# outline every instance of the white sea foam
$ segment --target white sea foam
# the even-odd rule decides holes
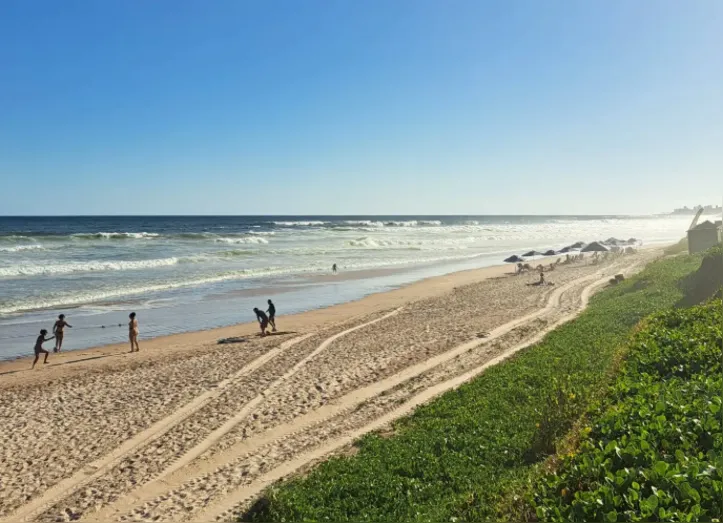
[[[320,221],[274,221],[273,224],[277,226],[287,227],[304,226],[304,227],[319,226],[325,225],[328,222]]]
[[[45,250],[45,247],[39,244],[29,244],[25,245],[20,245],[9,247],[0,247],[0,252],[17,252],[39,250]]]
[[[346,220],[342,222],[346,225],[362,227],[379,228],[384,227],[384,222],[380,221],[364,220]]]
[[[74,262],[62,264],[53,264],[43,265],[33,264],[13,265],[6,267],[0,267],[0,278],[7,277],[52,275],[73,273],[115,271],[134,270],[147,269],[174,265],[180,262],[179,258],[171,257],[172,258],[128,261],[104,261]],[[192,258],[188,258],[183,261],[193,261]]]
[[[65,306],[96,303],[136,295],[140,295],[183,288],[212,284],[227,281],[267,277],[294,274],[304,274],[326,272],[329,267],[325,264],[314,263],[305,266],[279,267],[233,271],[213,275],[160,282],[151,284],[84,291],[70,294],[48,295],[42,298],[37,297],[6,302],[0,302],[0,314],[12,314],[24,311],[37,310]],[[469,254],[471,255],[455,256],[431,257],[402,260],[373,260],[341,264],[341,268],[347,270],[365,270],[388,266],[395,266],[424,263],[430,263],[469,259],[479,256],[479,254]]]
[[[234,244],[267,244],[270,242],[268,240],[262,237],[258,236],[252,236],[250,237],[223,237],[215,238],[214,241],[219,243]]]
[[[378,238],[366,236],[346,242],[349,246],[357,248],[376,249],[394,249],[435,250],[463,249],[469,244],[475,241],[475,237],[453,238],[441,238],[420,240],[416,239]]]
[[[10,235],[0,235],[0,241],[3,242],[7,242],[28,241],[33,241],[33,238],[23,235],[19,235],[14,234]]]
[[[140,232],[99,232],[95,233],[80,233],[71,235],[72,238],[83,239],[139,239],[156,238],[160,236],[158,233]]]
[[[0,314],[9,314],[24,311],[98,302],[127,296],[138,295],[215,283],[232,280],[247,279],[258,277],[325,270],[320,267],[310,267],[308,268],[271,268],[234,271],[213,275],[141,285],[84,291],[70,294],[51,296],[44,298],[21,299],[17,301],[5,302],[0,305]]]

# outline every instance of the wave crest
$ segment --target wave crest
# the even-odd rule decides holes
[[[134,239],[155,238],[161,236],[157,233],[141,232],[98,232],[94,233],[78,233],[70,235],[71,238],[80,239]]]

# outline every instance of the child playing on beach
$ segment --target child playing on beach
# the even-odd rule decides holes
[[[139,331],[138,327],[138,323],[136,319],[136,313],[132,312],[129,316],[130,320],[128,326],[129,324],[129,337],[131,348],[131,353],[139,351],[138,339]]]
[[[276,332],[277,331],[275,323],[275,317],[276,309],[271,299],[267,300],[269,308],[268,307],[267,313],[268,311],[269,322],[272,327],[272,332]]]
[[[265,313],[257,308],[252,309],[255,313],[260,325],[261,332],[261,336],[266,336],[266,331],[269,322],[268,318]]]
[[[51,340],[55,337],[44,338],[48,331],[46,329],[42,329],[36,341],[34,349],[35,354],[35,358],[33,363],[31,369],[33,369],[39,358],[41,353],[45,353],[44,364],[48,364],[47,363],[48,356],[50,352],[42,348],[42,343]]]
[[[53,333],[56,340],[55,345],[54,352],[60,352],[62,345],[64,334],[64,327],[72,328],[72,326],[65,321],[65,314],[60,314],[57,321],[55,323],[53,329]]]

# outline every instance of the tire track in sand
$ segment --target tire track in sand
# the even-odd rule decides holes
[[[235,415],[174,462],[162,472],[153,480],[138,487],[145,493],[151,490],[154,485],[166,486],[164,478],[184,467],[197,458],[207,450],[236,425],[248,416],[252,409],[265,399],[267,394],[287,380],[317,355],[328,347],[337,339],[357,330],[382,321],[399,313],[404,307],[400,307],[383,316],[340,332],[324,340],[318,347],[272,383],[263,391],[251,400]],[[57,502],[70,489],[65,489],[60,496],[54,496],[51,500],[43,502],[41,508],[35,508],[32,512],[37,513]],[[118,501],[122,504],[130,498],[133,503],[137,498],[132,491]],[[101,509],[101,511],[89,517],[96,519],[104,519],[100,516],[105,513],[107,509]],[[291,341],[301,341],[312,334],[309,334]],[[98,473],[87,479],[94,479],[102,474]],[[14,516],[13,521],[17,520],[18,511]],[[268,358],[264,363],[272,359]],[[116,506],[117,502],[110,506]]]
[[[312,332],[286,341],[258,357],[229,377],[215,385],[211,390],[206,391],[166,417],[156,422],[152,425],[134,436],[106,455],[86,465],[73,475],[48,488],[41,496],[30,501],[11,514],[1,519],[0,523],[9,523],[27,520],[42,512],[71,493],[104,474],[110,469],[136,450],[160,437],[176,425],[193,414],[215,398],[221,395],[224,389],[240,378],[264,365],[283,351],[310,337]]]
[[[415,408],[428,402],[436,397],[473,379],[490,367],[496,365],[512,356],[516,353],[541,341],[548,333],[573,319],[586,308],[593,290],[608,282],[608,277],[603,277],[585,287],[582,291],[579,306],[527,340],[507,350],[489,361],[458,376],[432,386],[409,399],[400,406],[390,411],[366,425],[343,436],[330,441],[318,448],[303,454],[265,473],[250,484],[243,485],[233,490],[224,497],[193,516],[193,520],[206,521],[214,521],[233,516],[236,508],[260,494],[263,490],[304,466],[319,460],[325,456],[347,445],[351,444],[357,439],[367,433],[381,428],[395,420],[411,413]],[[622,270],[630,273],[640,263],[635,262]],[[562,291],[556,296],[551,296],[549,300],[559,302]],[[579,283],[592,278],[585,277],[570,283]],[[601,271],[592,276],[599,276]]]
[[[89,517],[93,520],[107,520],[121,515],[139,504],[150,500],[180,486],[192,478],[211,473],[219,467],[274,441],[286,438],[313,424],[320,423],[370,399],[461,354],[487,343],[522,325],[534,320],[558,308],[562,294],[580,284],[599,277],[604,271],[613,267],[607,267],[559,287],[552,292],[544,308],[507,323],[492,330],[487,337],[470,341],[425,361],[407,368],[396,374],[378,382],[359,388],[332,402],[291,422],[275,427],[267,433],[251,439],[242,441],[203,461],[194,463],[188,458],[183,465],[192,470],[183,470],[181,466],[175,466],[153,481],[145,484],[135,493],[130,494]],[[326,340],[320,347],[326,348],[331,342],[352,330],[351,329]],[[207,450],[213,441],[199,443]],[[250,413],[250,409],[244,408],[243,418]],[[399,311],[393,313],[376,320],[380,321]],[[282,381],[283,377],[273,384],[273,387]],[[369,324],[354,327],[355,330]],[[318,348],[309,357],[319,352]]]

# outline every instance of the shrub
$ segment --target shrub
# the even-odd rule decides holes
[[[721,423],[723,379],[721,365],[723,354],[723,302],[719,301],[685,311],[675,310],[656,316],[634,338],[628,358],[620,375],[611,387],[609,400],[592,416],[595,420],[581,443],[579,454],[565,458],[555,473],[544,477],[536,483],[532,500],[538,519],[547,521],[719,521],[723,515],[723,436]]]

